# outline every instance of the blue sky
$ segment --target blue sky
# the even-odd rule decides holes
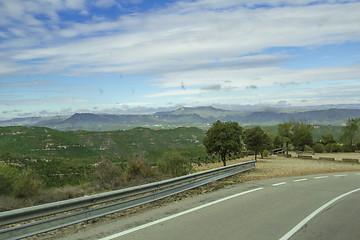
[[[111,113],[148,113],[185,106],[190,107],[211,105],[230,109],[242,106],[301,107],[334,104],[360,104],[360,1],[330,0],[315,1],[309,0],[246,0],[151,1],[141,0],[37,0],[17,1],[0,0],[0,120],[17,117],[62,115],[78,112]]]

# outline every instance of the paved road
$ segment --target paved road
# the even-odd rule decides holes
[[[124,217],[98,227],[78,233],[63,239],[126,239],[147,240],[151,239],[162,240],[204,239],[208,240],[245,239],[267,240],[272,239],[360,239],[360,223],[359,219],[360,213],[360,173],[342,173],[340,174],[332,174],[272,179],[236,185],[210,193],[184,200],[128,217]]]

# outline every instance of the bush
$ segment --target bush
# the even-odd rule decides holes
[[[20,174],[20,171],[14,167],[12,167],[5,163],[0,162],[0,194],[8,194],[12,192],[13,190],[14,183]]]
[[[324,152],[324,148],[323,144],[319,143],[316,143],[313,147],[313,151],[316,153],[323,153]]]
[[[332,146],[332,152],[341,152],[342,151],[342,147],[335,143],[333,143]]]
[[[269,155],[269,151],[266,149],[265,149],[262,154],[262,157],[268,157]]]
[[[148,165],[141,159],[137,159],[135,160],[131,160],[128,162],[128,166],[126,170],[126,172],[127,180],[129,181],[132,179],[141,177],[144,178],[148,178],[156,176],[156,172],[152,169],[150,165]]]
[[[304,151],[307,152],[313,152],[313,150],[310,146],[306,145],[305,144]]]
[[[96,179],[101,188],[109,189],[114,187],[120,184],[121,180],[121,172],[119,168],[112,162],[106,158],[104,156],[101,161],[96,165],[95,176],[96,174]]]
[[[14,184],[13,191],[15,197],[22,198],[28,198],[38,194],[38,193],[42,187],[42,181],[38,180],[34,171],[30,169],[27,169],[26,171],[22,173]]]
[[[355,145],[355,149],[358,150],[360,150],[360,142],[357,142]]]
[[[354,151],[354,147],[347,144],[344,144],[342,147],[342,151],[345,152],[353,152]]]
[[[184,158],[179,152],[175,151],[170,151],[172,152],[165,152],[163,156],[158,162],[158,167],[159,171],[166,174],[170,174],[174,176],[179,176],[188,174],[192,171],[192,167],[191,163]]]
[[[330,144],[326,144],[324,148],[325,152],[329,153],[333,152],[332,144],[333,145],[332,143],[328,143]]]

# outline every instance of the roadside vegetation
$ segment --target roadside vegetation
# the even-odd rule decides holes
[[[183,128],[160,130],[137,128],[125,131],[92,132],[86,131],[58,131],[53,129],[36,127],[4,127],[0,129],[0,211],[67,199],[110,190],[123,188],[183,175],[198,171],[199,167],[211,163],[221,162],[225,166],[227,161],[253,155],[256,159],[269,156],[272,149],[281,148],[285,150],[285,156],[291,157],[288,151],[299,153],[304,152],[319,153],[350,152],[360,150],[360,118],[347,120],[346,125],[342,127],[340,133],[337,127],[332,131],[331,127],[312,126],[303,120],[284,123],[270,128],[262,128],[255,126],[245,128],[234,122],[223,122],[217,121],[206,131],[196,128]],[[319,128],[325,130],[319,135]]]

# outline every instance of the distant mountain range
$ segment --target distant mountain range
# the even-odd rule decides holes
[[[342,125],[350,118],[360,118],[360,109],[340,109],[334,108],[322,110],[282,110],[270,108],[265,108],[261,110],[251,111],[240,111],[224,110],[208,106],[204,107],[187,108],[183,107],[173,111],[142,115],[118,115],[104,114],[82,113],[77,113],[71,116],[64,116],[49,118],[34,117],[30,118],[18,118],[4,121],[0,121],[0,126],[34,126],[47,127],[60,130],[84,130],[99,131],[123,129],[128,129],[136,127],[163,128],[173,128],[181,126],[192,126],[207,129],[215,120],[228,121],[234,121],[238,122],[242,125],[275,125],[286,122],[304,120],[313,125]]]

